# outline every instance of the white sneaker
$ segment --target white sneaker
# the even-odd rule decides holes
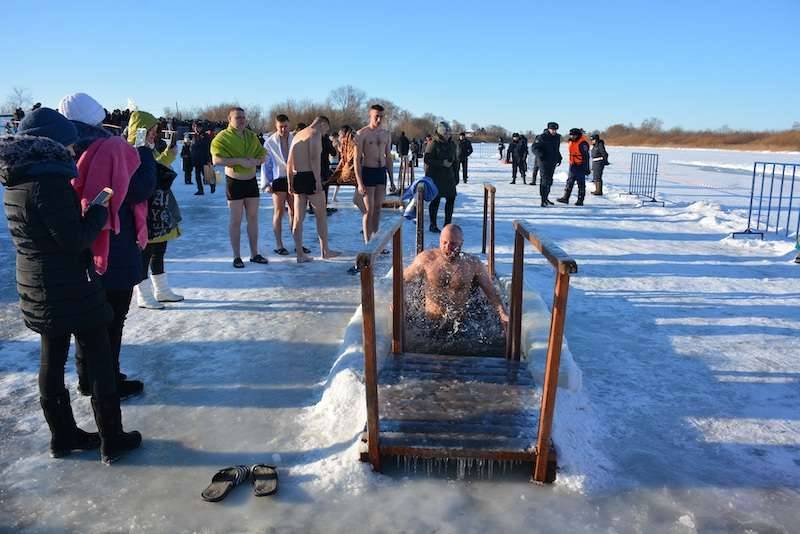
[[[135,287],[136,298],[138,307],[148,309],[164,309],[164,305],[154,298],[151,283],[149,279],[146,279]]]
[[[184,300],[184,296],[174,293],[168,286],[166,272],[158,275],[151,275],[151,279],[153,283],[155,300],[161,302],[179,302]]]

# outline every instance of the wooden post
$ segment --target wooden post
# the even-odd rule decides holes
[[[424,186],[421,182],[417,187],[416,192],[416,217],[417,221],[416,228],[416,253],[419,254],[424,250]]]
[[[489,256],[488,260],[489,268],[489,273],[492,278],[495,278],[496,274],[495,267],[495,190],[493,186],[490,192],[490,216],[489,237],[490,235],[489,244]]]
[[[515,231],[513,263],[512,270],[512,281],[510,303],[510,312],[509,323],[507,331],[506,355],[507,359],[519,360],[520,356],[520,345],[522,298],[522,294],[524,247],[524,240],[522,235],[517,231]]]
[[[557,388],[560,363],[560,356],[564,330],[570,275],[559,266],[557,274],[552,311],[550,333],[548,345],[545,375],[542,395],[537,443],[537,453],[533,477],[535,481],[543,483],[546,479],[548,458],[550,449],[551,435]]]
[[[393,327],[392,352],[395,354],[401,354],[404,349],[404,288],[403,269],[401,225],[393,235]]]
[[[515,313],[514,312],[513,324],[508,326],[511,328],[513,339],[511,359],[519,362],[521,355],[521,329],[523,290],[524,268],[524,260],[525,240],[521,234],[515,232],[514,262],[517,266],[517,276],[513,277],[517,280],[516,287],[512,289],[512,301]]]
[[[381,471],[381,464],[379,442],[379,424],[377,378],[377,364],[375,318],[374,283],[372,261],[371,257],[366,261],[359,261],[361,278],[363,333],[363,342],[365,362],[364,368],[367,408],[368,455],[374,471]]]
[[[482,227],[482,254],[486,254],[487,238],[487,230],[488,208],[488,197],[489,193],[487,188],[484,186],[483,218]]]

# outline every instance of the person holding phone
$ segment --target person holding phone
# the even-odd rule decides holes
[[[5,186],[4,205],[8,226],[16,251],[16,280],[22,314],[26,326],[41,336],[41,356],[38,380],[41,407],[51,432],[50,453],[52,457],[63,457],[75,450],[101,449],[103,463],[114,463],[124,452],[137,448],[142,441],[139,432],[123,432],[119,396],[107,326],[113,315],[95,269],[90,248],[107,223],[110,193],[106,192],[83,207],[69,181],[79,175],[73,157],[73,145],[78,139],[78,132],[71,122],[53,109],[40,108],[28,114],[21,123],[17,136],[0,138],[0,182]],[[84,357],[95,418],[99,433],[87,432],[77,427],[64,381],[64,371],[72,335]]]

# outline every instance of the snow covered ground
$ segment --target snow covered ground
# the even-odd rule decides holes
[[[460,186],[455,220],[465,227],[468,251],[479,252],[483,181],[498,186],[498,274],[510,274],[512,219],[524,219],[575,257],[580,271],[572,280],[565,337],[583,380],[559,391],[554,432],[562,470],[555,485],[541,488],[528,483],[526,472],[462,481],[393,469],[379,476],[357,461],[358,440],[365,418],[361,369],[358,278],[343,274],[359,247],[358,218],[349,201],[351,190],[342,190],[330,221],[333,246],[345,250],[345,258],[299,266],[270,252],[271,265],[231,269],[224,191],[198,198],[178,177],[174,189],[183,210],[183,236],[168,247],[167,268],[172,283],[188,300],[162,311],[131,310],[125,333],[122,368],[146,382],[146,395],[123,403],[124,425],[144,433],[144,446],[110,468],[102,466],[93,452],[55,461],[47,456],[49,434],[37,402],[38,338],[22,326],[16,306],[13,249],[6,231],[0,237],[0,529],[17,531],[248,532],[478,532],[796,532],[800,523],[800,319],[800,266],[793,264],[795,242],[770,236],[765,241],[731,240],[729,233],[744,229],[753,160],[800,162],[800,153],[773,154],[709,150],[640,149],[661,154],[659,191],[666,207],[646,207],[619,193],[626,184],[631,147],[608,147],[612,164],[606,171],[607,197],[588,197],[586,207],[538,208],[538,187],[508,184],[511,168],[498,162],[492,146],[476,147],[469,184]],[[249,488],[238,488],[221,504],[204,503],[198,496],[216,470],[234,463],[278,463],[281,488],[275,497],[256,499]],[[526,288],[550,303],[553,279],[550,266],[528,254]],[[71,360],[67,377],[79,425],[93,427],[88,399],[78,397]],[[263,198],[261,222],[262,250],[272,251],[271,203]],[[405,261],[413,249],[413,223],[406,223]],[[316,254],[312,217],[307,218],[306,237]],[[560,170],[554,192],[559,193],[565,176]],[[426,232],[429,247],[437,239]]]

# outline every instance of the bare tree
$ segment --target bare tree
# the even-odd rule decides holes
[[[365,92],[350,85],[346,85],[337,88],[331,91],[328,98],[328,104],[333,108],[345,114],[361,109],[366,99],[366,94]]]
[[[8,96],[4,105],[4,111],[10,113],[19,108],[26,110],[30,107],[33,101],[31,93],[29,89],[22,87],[14,86]]]

